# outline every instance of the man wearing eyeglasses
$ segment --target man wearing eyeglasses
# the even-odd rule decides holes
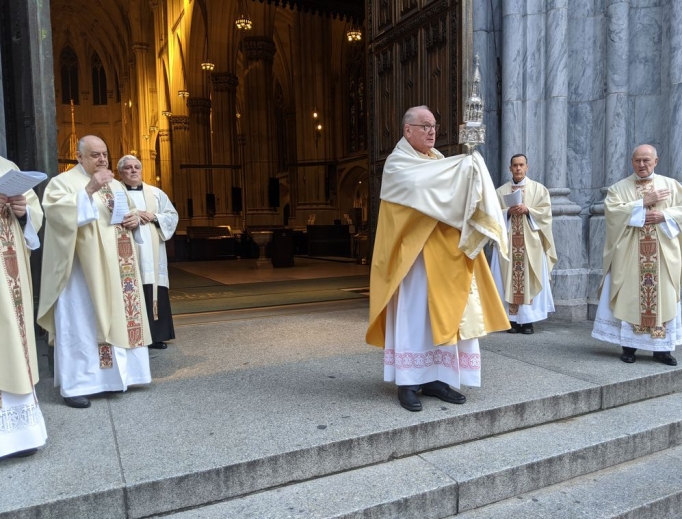
[[[450,387],[479,386],[481,364],[478,338],[491,332],[508,329],[508,322],[485,257],[480,253],[485,244],[491,240],[507,250],[504,222],[493,184],[483,160],[478,153],[445,158],[434,146],[438,131],[435,117],[425,105],[408,109],[402,120],[403,136],[384,164],[378,225],[373,253],[370,283],[370,322],[366,337],[367,343],[384,348],[384,380],[398,384],[398,401],[408,411],[422,411],[422,404],[417,393],[455,404],[463,404],[467,397]]]
[[[512,175],[512,180],[498,188],[497,194],[507,222],[509,249],[508,259],[502,258],[497,248],[493,248],[491,266],[500,296],[507,311],[510,324],[509,333],[534,334],[533,323],[547,318],[548,313],[554,311],[554,304],[550,284],[550,274],[557,260],[552,231],[552,215],[549,191],[541,184],[527,177],[528,165],[526,155],[517,153],[511,159],[509,168]]]

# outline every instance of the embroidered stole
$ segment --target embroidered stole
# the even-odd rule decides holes
[[[526,253],[523,222],[526,215],[511,215],[511,255],[510,260],[512,264],[512,277],[511,281],[512,297],[512,301],[509,305],[509,315],[518,315],[519,305],[524,304],[525,296],[526,261]],[[525,201],[525,185],[521,186],[511,185],[512,193],[518,190],[522,191],[523,200]]]
[[[11,299],[21,339],[22,348],[30,380],[31,386],[34,387],[29,355],[23,299],[21,289],[21,282],[19,270],[19,261],[17,253],[17,245],[15,239],[15,234],[12,227],[13,223],[13,217],[9,204],[4,204],[0,209],[0,253],[4,275],[11,295]],[[2,396],[0,392],[0,410],[2,407]],[[35,389],[33,392],[35,399]]]
[[[160,243],[159,232],[153,223],[146,224],[151,226],[150,233],[152,241],[152,249],[155,279],[153,286],[153,319],[158,321],[158,297],[159,275],[159,258],[158,258]],[[145,184],[143,184],[143,193],[145,204],[145,211],[154,213],[156,214],[158,210],[156,199],[151,188]],[[162,225],[160,221],[158,225]]]
[[[658,291],[660,260],[660,249],[655,224],[646,224],[639,229],[639,248],[638,252],[639,262],[639,302],[640,324],[632,326],[636,333],[650,333],[652,338],[665,338],[666,334],[665,323],[661,326],[657,326],[659,296]],[[654,189],[653,179],[636,181],[636,191],[639,199],[643,198],[646,194]]]
[[[117,248],[117,253],[127,326],[129,347],[140,347],[145,346],[143,336],[143,324],[141,288],[138,283],[137,266],[130,234],[121,224],[115,224]],[[100,369],[113,368],[113,350],[112,345],[105,343],[99,343]],[[102,201],[111,214],[114,208],[114,196],[109,184],[105,184],[98,192]]]

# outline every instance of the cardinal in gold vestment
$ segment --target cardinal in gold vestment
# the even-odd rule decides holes
[[[384,348],[384,381],[396,381],[400,405],[412,412],[423,409],[416,392],[452,403],[464,403],[466,397],[449,386],[480,385],[480,354],[477,338],[494,331],[505,330],[509,325],[482,249],[490,239],[506,250],[506,239],[501,211],[484,161],[478,153],[447,158],[433,148],[437,127],[433,114],[425,107],[414,107],[407,111],[403,120],[403,137],[386,161],[383,174],[379,218],[373,253],[370,283],[370,316],[366,339],[368,343]]]

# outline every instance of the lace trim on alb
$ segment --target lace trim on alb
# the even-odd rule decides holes
[[[10,407],[6,407],[0,410],[0,434],[6,434],[38,425],[42,416],[38,404],[27,404]]]

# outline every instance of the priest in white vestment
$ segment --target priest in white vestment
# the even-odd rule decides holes
[[[0,342],[0,457],[11,456],[16,457],[34,454],[45,443],[47,436],[44,420],[37,399],[34,386],[39,380],[39,374],[34,329],[33,295],[30,265],[30,251],[39,248],[40,242],[37,233],[42,226],[43,214],[37,195],[31,190],[21,195],[8,196],[0,192],[0,259],[2,263],[2,280],[0,284],[0,328],[2,335]],[[17,170],[17,165],[0,156],[0,178],[12,169]]]
[[[502,258],[497,247],[492,247],[491,268],[501,298],[510,322],[509,333],[534,334],[533,323],[547,318],[549,312],[554,312],[554,303],[550,283],[550,274],[557,260],[552,230],[552,215],[549,191],[541,184],[527,177],[528,166],[526,155],[516,154],[511,159],[509,168],[513,179],[496,190],[505,217],[509,248],[508,259]]]
[[[620,345],[622,349],[621,360],[626,363],[636,362],[636,349],[652,351],[654,359],[667,365],[674,366],[678,363],[670,352],[682,343],[682,323],[680,301],[682,270],[682,185],[675,180],[655,173],[654,169],[658,161],[656,149],[650,145],[639,145],[632,155],[633,174],[610,187],[604,202],[605,208],[606,236],[603,261],[604,274],[592,336],[598,339]]]
[[[398,401],[408,411],[420,411],[423,407],[416,392],[455,404],[463,404],[467,397],[450,387],[481,386],[481,360],[478,338],[494,331],[506,330],[509,325],[486,260],[481,250],[490,239],[506,250],[506,236],[502,215],[488,171],[479,153],[446,158],[433,147],[438,129],[434,115],[424,106],[409,108],[403,119],[403,136],[385,163],[382,180],[381,201],[370,276],[370,318],[366,342],[384,348],[384,380],[398,384]]]
[[[168,197],[161,189],[144,183],[142,179],[142,164],[134,155],[125,155],[118,161],[117,168],[120,177],[138,211],[141,223],[139,230],[143,243],[137,245],[146,304],[146,309],[153,341],[148,347],[156,349],[167,349],[166,342],[175,338],[169,292],[168,263],[165,242],[173,236],[179,220],[178,214]]]
[[[44,193],[43,201],[46,223],[38,323],[49,332],[49,341],[55,348],[55,381],[67,405],[78,408],[90,407],[89,395],[110,391],[125,391],[129,385],[150,383],[151,377],[147,345],[151,343],[137,256],[133,233],[139,226],[139,216],[123,187],[109,168],[107,145],[96,136],[85,136],[78,143],[78,166],[51,179]]]

